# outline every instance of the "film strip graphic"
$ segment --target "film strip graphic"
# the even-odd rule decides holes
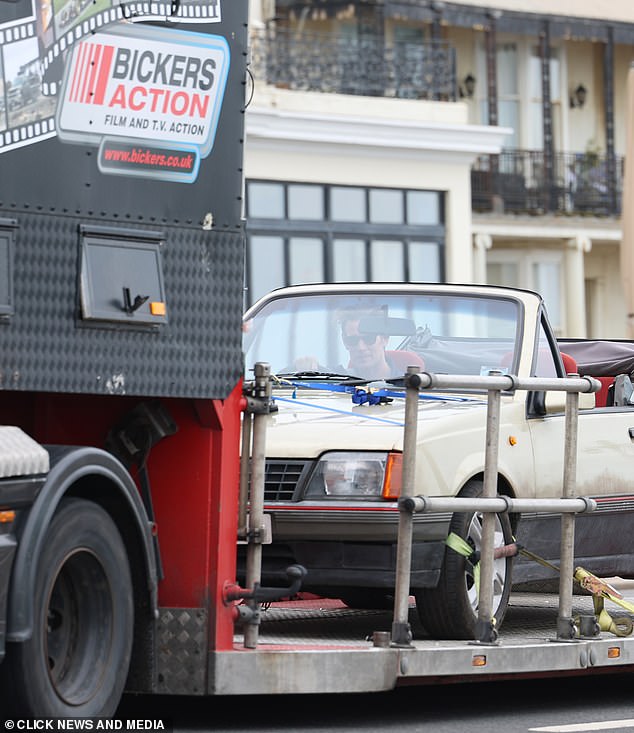
[[[43,30],[45,21],[40,17],[29,17],[23,21],[0,28],[0,73],[0,153],[56,136],[55,111],[57,96],[60,90],[64,56],[71,47],[86,37],[115,22],[167,21],[171,24],[221,23],[221,0],[197,1],[199,0],[118,2],[81,20],[83,10],[91,8],[93,3],[85,0],[68,0],[64,12],[48,21],[55,27]],[[53,34],[57,35],[56,40],[50,40]],[[75,11],[76,17],[68,18]]]

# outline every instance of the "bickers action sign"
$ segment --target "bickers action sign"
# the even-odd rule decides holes
[[[190,182],[196,179],[200,159],[209,155],[213,145],[229,69],[230,55],[228,44],[223,37],[139,25],[121,24],[83,40],[74,46],[66,67],[57,115],[57,128],[60,139],[68,142],[96,144],[100,147],[99,164],[103,172]]]

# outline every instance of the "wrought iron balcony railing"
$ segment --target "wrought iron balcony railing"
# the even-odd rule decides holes
[[[473,210],[483,212],[489,211],[536,214],[549,212],[573,215],[620,216],[624,160],[622,156],[604,156],[593,153],[556,153],[549,162],[542,151],[506,150],[499,155],[483,156],[476,161],[471,174]]]
[[[409,99],[455,101],[458,97],[455,49],[443,42],[419,43],[387,43],[382,35],[365,35],[348,39],[334,34],[303,33],[292,29],[277,27],[251,33],[251,69],[256,81],[291,90]],[[560,153],[548,158],[543,151],[507,150],[500,154],[479,157],[472,169],[472,204],[475,211],[493,211],[538,214],[547,212],[612,216],[620,215],[623,174],[623,157],[598,155],[594,153]]]
[[[294,90],[325,92],[366,96],[455,101],[457,95],[455,49],[443,42],[425,43],[403,43],[387,44],[381,36],[365,36],[350,39],[330,34],[298,33],[292,30],[276,28],[252,33],[251,39],[251,67],[255,78],[271,85]]]

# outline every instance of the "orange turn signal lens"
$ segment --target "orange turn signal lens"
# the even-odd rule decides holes
[[[620,647],[609,647],[607,651],[607,656],[609,659],[613,659],[620,658],[621,654],[621,650]]]
[[[0,511],[0,524],[9,523],[13,522],[15,519],[15,511],[11,510]]]
[[[472,659],[472,666],[477,667],[482,667],[486,666],[487,662],[487,658],[486,655],[474,655]]]
[[[402,453],[388,453],[382,494],[382,498],[390,500],[394,500],[398,499],[401,493],[402,485],[402,462],[403,458]]]
[[[152,315],[159,316],[165,316],[166,312],[166,306],[164,302],[157,301],[150,303],[150,311]]]

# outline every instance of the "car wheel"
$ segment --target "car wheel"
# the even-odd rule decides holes
[[[417,608],[420,619],[427,632],[434,638],[475,639],[478,616],[478,596],[472,564],[465,557],[447,546],[438,584],[435,588],[418,590],[415,595]],[[494,560],[493,585],[493,614],[499,629],[507,609],[512,583],[512,558],[502,558]],[[453,514],[448,533],[455,533],[467,541],[477,553],[481,549],[482,517],[480,513],[463,512]],[[508,514],[496,514],[494,545],[498,547],[513,542],[511,527]],[[482,482],[474,480],[468,482],[460,493],[460,497],[477,497],[482,495]]]
[[[8,645],[2,671],[10,685],[14,709],[23,717],[74,717],[111,716],[115,712],[125,685],[132,647],[133,617],[132,582],[124,544],[116,526],[107,512],[93,502],[80,499],[67,499],[62,502],[47,531],[36,573],[34,604],[34,626],[31,638],[23,642]]]

